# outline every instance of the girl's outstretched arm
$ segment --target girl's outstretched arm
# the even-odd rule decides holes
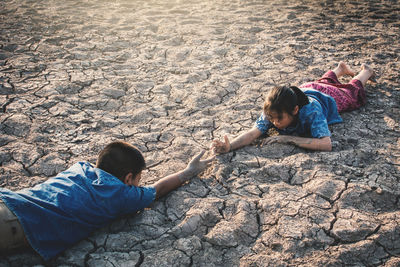
[[[211,143],[210,148],[214,153],[215,154],[219,154],[226,153],[239,148],[246,146],[250,144],[256,139],[261,136],[262,132],[258,129],[254,127],[250,130],[242,134],[235,138],[230,142],[227,136],[224,136],[224,142],[223,142],[219,140],[213,140],[212,145]]]
[[[286,143],[295,145],[306,149],[324,151],[331,151],[332,149],[331,138],[328,136],[320,138],[307,138],[294,136],[284,135],[277,135],[279,136],[275,136],[267,138],[264,142],[264,144],[279,143]]]

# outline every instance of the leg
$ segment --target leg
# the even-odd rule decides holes
[[[339,62],[338,66],[334,69],[333,70],[337,77],[338,78],[342,76],[347,75],[354,76],[355,74],[346,63],[342,62]]]
[[[28,243],[25,237],[24,232],[17,218],[8,208],[2,200],[0,200],[0,237],[1,235],[0,242],[0,253],[14,250],[20,248],[28,247]]]
[[[362,84],[364,87],[366,83],[374,74],[374,72],[373,70],[370,66],[366,64],[362,64],[361,68],[362,68],[361,72],[354,77],[353,79],[359,80]]]
[[[317,80],[319,82],[328,83],[333,85],[334,84],[341,84],[339,80],[338,79],[342,76],[347,75],[354,76],[355,74],[352,70],[347,64],[343,62],[339,62],[336,68],[332,70],[328,71],[323,75],[321,79]]]
[[[300,86],[300,88],[311,88],[329,95],[335,99],[339,112],[353,110],[358,108],[366,103],[366,96],[364,88],[364,81],[368,80],[373,72],[372,68],[364,64],[362,66],[362,71],[347,84],[342,84],[338,81],[338,77],[345,75],[354,75],[354,73],[345,63],[341,62],[337,66],[334,70],[326,72],[323,77],[315,82],[306,83]]]

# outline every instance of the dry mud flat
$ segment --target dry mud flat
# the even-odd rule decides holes
[[[333,152],[311,152],[287,145],[251,146],[219,157],[205,173],[136,216],[119,220],[92,235],[50,262],[45,263],[32,252],[24,252],[0,257],[0,266],[240,266],[400,266],[400,128],[400,93],[399,62],[400,4],[396,1],[177,1],[68,1],[54,0],[42,1],[2,0],[0,4],[0,186],[15,189],[27,187],[43,181],[79,160],[94,161],[99,150],[111,140],[122,139],[137,145],[142,149],[150,167],[144,178],[145,184],[184,166],[190,156],[209,144],[212,139],[227,134],[234,136],[252,126],[260,111],[264,94],[275,84],[298,84],[318,78],[342,59],[358,70],[362,62],[370,63],[378,72],[378,83],[367,85],[368,104],[357,111],[343,114],[344,123],[332,126],[334,145]]]

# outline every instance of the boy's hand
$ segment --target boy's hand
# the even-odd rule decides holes
[[[179,176],[179,178],[182,183],[192,178],[206,169],[209,163],[213,161],[216,157],[214,156],[205,160],[200,160],[203,155],[204,155],[205,151],[204,150],[198,154],[192,158],[192,159],[188,164],[184,171],[183,170],[183,175]]]
[[[231,150],[231,144],[227,136],[225,134],[224,138],[224,142],[222,142],[216,139],[212,141],[210,148],[213,152],[214,154],[218,154],[227,153]]]

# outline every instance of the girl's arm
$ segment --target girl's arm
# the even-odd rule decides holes
[[[220,153],[226,153],[248,145],[250,144],[256,139],[261,136],[262,132],[257,128],[255,127],[250,130],[242,134],[235,138],[230,142],[227,136],[224,136],[224,143],[219,140],[214,140],[211,145],[210,147],[213,151],[215,154]]]
[[[294,136],[284,135],[280,135],[276,136],[270,137],[265,140],[264,144],[279,143],[286,143],[295,145],[306,149],[324,151],[331,151],[332,149],[331,138],[328,136],[320,138],[307,138]]]
[[[171,191],[179,187],[184,183],[192,178],[201,172],[204,171],[210,162],[213,161],[215,156],[205,160],[201,160],[201,157],[204,155],[205,151],[203,151],[192,158],[192,159],[184,170],[179,171],[173,174],[167,176],[159,180],[153,184],[156,190],[156,198],[159,198],[165,195]]]

